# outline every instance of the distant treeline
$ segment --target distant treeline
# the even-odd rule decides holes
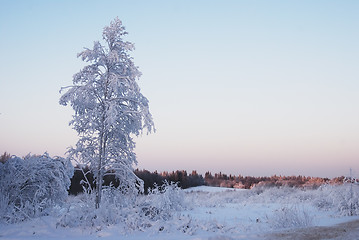
[[[159,186],[163,184],[167,181],[169,183],[173,182],[178,184],[178,186],[184,189],[197,186],[206,185],[202,175],[197,174],[194,170],[190,175],[185,171],[181,171],[165,172],[159,173],[156,171],[152,173],[146,170],[139,170],[137,169],[134,171],[135,175],[144,181],[144,190],[146,195],[149,190],[155,186],[155,184]],[[95,188],[94,177],[87,167],[82,170],[76,166],[73,178],[71,180],[71,185],[68,193],[75,195],[79,193],[83,192],[83,184],[91,183],[91,188]],[[116,179],[114,174],[108,172],[105,174],[103,186],[107,186],[111,185],[115,187],[119,186],[119,181]],[[85,178],[84,174],[86,174],[87,181]]]
[[[316,188],[324,184],[339,184],[343,183],[345,176],[337,177],[332,179],[326,178],[300,176],[279,176],[275,175],[270,177],[260,177],[244,176],[246,177],[240,175],[238,176],[222,174],[222,173],[212,175],[210,172],[206,172],[204,179],[206,185],[219,187],[238,188],[249,189],[255,186],[258,187],[279,187],[283,186],[292,187],[299,187]]]
[[[138,177],[144,181],[144,186],[145,194],[147,194],[149,189],[153,188],[155,184],[158,185],[162,185],[165,181],[178,183],[179,186],[184,189],[197,186],[205,185],[209,186],[235,188],[250,189],[255,186],[260,187],[279,187],[283,186],[292,187],[316,188],[324,184],[340,184],[344,182],[344,177],[339,177],[331,179],[327,178],[296,176],[279,176],[275,175],[270,177],[264,177],[240,176],[228,175],[220,173],[213,174],[210,172],[206,172],[204,177],[196,171],[192,171],[189,175],[186,170],[180,170],[169,172],[151,172],[147,170],[142,170],[136,169],[134,172]],[[86,175],[88,182],[90,182],[93,188],[95,187],[93,175],[88,168],[83,169],[75,168],[74,176],[71,180],[71,185],[68,193],[75,195],[82,192],[83,190],[82,184],[87,182],[84,177],[84,173],[89,173]],[[109,172],[104,176],[104,185],[107,186],[112,185],[116,187],[120,184],[119,183],[115,176]]]
[[[276,175],[269,177],[236,176],[219,173],[212,174],[211,172],[206,172],[204,177],[196,171],[192,171],[189,175],[186,170],[167,172],[152,172],[145,170],[136,169],[134,172],[138,177],[144,181],[144,186],[145,194],[147,194],[149,189],[153,188],[155,184],[160,185],[167,181],[169,183],[173,182],[178,183],[179,187],[184,189],[197,186],[205,185],[209,186],[235,188],[251,189],[253,187],[279,187],[283,186],[292,187],[316,188],[324,184],[342,184],[345,178],[344,176],[331,179],[327,178],[296,176],[278,176]],[[93,174],[88,167],[80,168],[76,166],[71,182],[69,193],[75,195],[82,192],[86,184],[90,184],[93,190],[95,187],[94,178]],[[111,170],[104,175],[104,185],[107,186],[112,185],[115,187],[119,186],[119,182],[111,172]],[[0,156],[0,163],[4,163],[12,156],[6,152]]]

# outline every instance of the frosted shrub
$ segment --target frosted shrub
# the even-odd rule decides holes
[[[359,186],[355,184],[352,185],[346,182],[345,184],[337,186],[324,185],[318,189],[318,194],[314,201],[315,206],[320,209],[327,210],[331,210],[338,211],[339,215],[344,216],[359,215]]]
[[[149,190],[149,195],[143,195],[137,199],[136,205],[138,206],[136,212],[140,213],[130,218],[133,222],[129,226],[132,230],[138,229],[143,231],[146,229],[156,232],[167,232],[174,227],[180,228],[183,226],[177,224],[177,214],[185,208],[184,199],[184,195],[183,191],[177,184],[165,182],[163,185],[159,186],[155,185],[153,190]],[[130,224],[128,221],[127,224]]]
[[[1,191],[0,194],[0,216],[2,216],[0,220],[0,221],[9,218],[8,214],[9,214],[10,203],[8,194],[5,193]],[[13,207],[14,206],[10,207],[13,208]],[[0,167],[1,168],[1,164]],[[1,170],[0,171],[1,173]]]
[[[96,209],[93,203],[96,195],[89,193],[85,193],[80,195],[70,202],[67,209],[60,219],[57,225],[65,227],[67,226],[72,227],[89,227],[99,229],[103,226],[118,224],[124,232],[135,231],[139,230],[144,231],[150,228],[154,231],[162,231],[167,229],[168,223],[174,217],[174,213],[180,210],[184,209],[183,197],[183,191],[175,184],[171,184],[165,183],[163,186],[157,186],[151,191],[149,195],[140,195],[137,193],[124,191],[118,188],[110,187],[103,189],[102,193],[104,197],[101,206]]]
[[[300,208],[296,206],[284,206],[274,211],[274,213],[272,217],[269,221],[272,226],[273,227],[277,229],[280,228],[288,228],[307,227],[312,225],[313,223],[313,216],[310,215],[309,211],[304,208],[305,207]]]
[[[333,190],[335,189],[335,194],[331,195],[336,197],[332,200],[337,209],[341,215],[346,216],[348,216],[359,215],[359,186],[353,184],[352,186],[350,183],[346,183],[341,186],[337,187],[334,187]]]
[[[184,195],[183,190],[179,187],[177,183],[170,183],[166,182],[161,186],[159,186],[155,185],[155,189],[149,190],[149,199],[151,199],[151,204],[155,204],[159,207],[164,211],[165,210],[171,211],[173,210],[178,211],[183,209],[184,207],[183,198],[184,200]]]
[[[186,206],[188,205],[184,191],[179,187],[177,183],[170,183],[166,182],[160,186],[155,185],[155,188],[151,190],[143,203],[142,212],[145,216],[143,219],[151,219],[147,223],[152,231],[161,232],[166,232],[179,231],[188,234],[192,235],[196,230],[198,228],[198,224],[194,223],[192,218],[190,216],[182,215],[180,211],[187,210]]]
[[[28,156],[23,159],[15,156],[11,158],[3,164],[0,164],[0,196],[2,196],[0,200],[2,206],[8,206],[0,208],[0,220],[8,222],[18,222],[30,218],[46,214],[46,210],[51,206],[62,203],[68,195],[67,190],[71,184],[70,179],[73,174],[73,167],[69,161],[63,158],[58,157],[54,158],[49,157],[46,153],[41,156]]]
[[[125,219],[128,215],[128,210],[134,208],[135,204],[134,198],[124,194],[119,188],[108,187],[101,190],[104,197],[103,201],[100,207],[98,209],[93,203],[95,202],[96,194],[92,191],[88,191],[75,197],[69,201],[66,210],[60,218],[57,224],[58,226],[69,227],[96,227],[100,228],[104,225],[115,224],[119,223]]]
[[[298,204],[307,203],[323,211],[336,211],[338,216],[346,216],[359,215],[359,185],[355,184],[345,183],[341,185],[323,185],[317,189],[293,188],[288,187],[272,188],[264,189],[266,188],[255,188],[251,190],[256,194],[249,197],[249,200],[253,202],[267,203],[271,203],[275,202],[284,204],[289,202]],[[289,209],[284,210],[288,212],[291,208]]]
[[[326,211],[334,208],[335,206],[336,199],[338,199],[338,191],[336,191],[340,189],[336,186],[324,185],[318,188],[316,196],[313,202],[316,207],[322,210],[324,210]]]
[[[282,202],[285,203],[289,201],[298,201],[297,197],[299,193],[303,192],[304,191],[297,188],[289,187],[284,186],[286,187],[274,187],[270,188],[266,187],[256,187],[251,190],[258,195],[252,195],[253,202],[254,201],[258,201],[266,203],[278,202]]]

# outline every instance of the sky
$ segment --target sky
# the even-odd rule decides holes
[[[65,1],[0,1],[0,153],[7,152],[20,156],[47,152],[51,155],[64,156],[68,147],[75,144],[78,138],[76,133],[68,124],[73,113],[72,107],[59,105],[60,87],[71,85],[73,75],[86,65],[76,55],[86,47],[91,48],[94,41],[102,40],[102,31],[116,16],[121,19],[128,32],[126,40],[134,43],[136,48],[131,54],[143,75],[139,81],[142,93],[148,97],[157,132],[135,138],[138,168],[152,171],[193,170],[203,173],[207,171],[256,176],[287,175],[298,175],[328,177],[348,175],[350,167],[359,177],[359,31],[359,1],[331,1],[229,1],[198,0],[170,1]]]

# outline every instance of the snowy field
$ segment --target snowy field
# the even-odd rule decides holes
[[[173,189],[164,194],[154,194],[147,196],[141,196],[142,200],[135,200],[141,203],[146,213],[134,212],[135,215],[127,214],[127,218],[114,224],[106,223],[107,219],[101,219],[97,222],[92,220],[92,226],[76,223],[76,221],[83,221],[82,217],[91,215],[91,213],[81,214],[81,219],[73,215],[86,210],[83,206],[86,202],[85,196],[69,197],[65,205],[51,210],[49,215],[18,223],[0,223],[0,239],[74,239],[78,240],[99,239],[118,239],[133,240],[137,239],[212,240],[247,239],[294,239],[284,233],[296,232],[302,229],[311,229],[315,231],[339,224],[359,220],[358,216],[347,216],[358,214],[358,186],[354,185],[352,193],[349,184],[340,186],[324,186],[315,190],[305,190],[289,188],[282,188],[242,190],[208,187],[202,186],[185,190]],[[107,209],[106,216],[112,213],[117,214],[122,214],[113,209]],[[359,233],[357,224],[351,235]],[[347,239],[340,236],[332,239]],[[157,210],[160,206],[164,210]],[[350,231],[347,235],[349,240]]]

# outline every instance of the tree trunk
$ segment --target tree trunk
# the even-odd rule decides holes
[[[105,84],[104,94],[104,98],[102,104],[102,108],[101,131],[99,135],[100,140],[99,147],[99,160],[97,168],[96,197],[96,209],[100,208],[102,191],[103,177],[104,173],[103,172],[103,164],[105,164],[106,158],[106,149],[107,135],[105,131],[106,108],[106,104],[108,96],[107,97],[108,91],[109,81],[108,76],[110,75],[109,72],[109,66],[107,66],[107,78]]]
[[[101,201],[102,185],[102,181],[103,175],[102,177],[102,172],[101,170],[97,170],[99,171],[98,174],[98,178],[96,184],[96,200],[95,205],[96,208],[97,210],[100,206]]]
[[[102,167],[104,158],[105,147],[104,146],[104,131],[102,130],[99,137],[100,138],[99,149],[99,158],[97,168],[96,191],[96,195],[95,206],[97,210],[100,207],[102,191],[103,175],[103,171]],[[104,115],[103,117],[103,124],[104,122]]]
[[[100,206],[101,201],[102,185],[103,174],[102,173],[102,138],[101,136],[100,142],[99,159],[97,168],[96,191],[96,197],[95,206],[97,210]]]

